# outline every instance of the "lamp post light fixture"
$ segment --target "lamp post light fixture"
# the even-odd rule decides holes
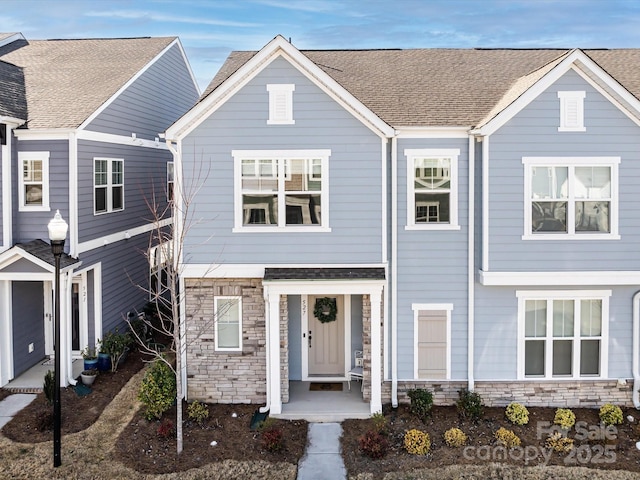
[[[61,217],[59,210],[57,210],[54,218],[49,221],[48,226],[49,236],[52,252],[55,262],[55,297],[54,318],[55,326],[54,349],[54,376],[55,380],[54,397],[54,439],[53,443],[54,467],[61,466],[61,428],[60,375],[61,352],[60,343],[60,331],[61,327],[60,316],[60,261],[64,248],[65,241],[68,229],[68,225]]]

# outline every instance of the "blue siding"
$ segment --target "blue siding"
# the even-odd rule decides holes
[[[296,381],[302,381],[302,375],[301,350],[302,347],[301,314],[301,295],[288,295],[288,340],[289,344],[288,349],[289,359],[288,357],[289,376],[289,380]]]
[[[88,125],[87,129],[100,132],[128,136],[135,132],[138,138],[154,139],[185,112],[194,105],[198,98],[198,92],[178,45],[174,45],[123,92],[95,119]]]
[[[199,224],[190,226],[184,249],[193,263],[322,263],[331,264],[380,262],[382,258],[382,144],[379,138],[283,59],[277,59],[182,141],[185,181],[187,185],[202,185],[193,201],[192,218],[200,220]],[[232,233],[234,218],[234,183],[232,149],[330,149],[329,171],[330,233]],[[270,83],[295,83],[293,115],[296,125],[267,125],[268,111],[268,94],[265,86]]]
[[[414,320],[413,303],[453,303],[451,334],[451,379],[464,379],[467,375],[467,304],[468,290],[467,286],[468,270],[468,139],[400,139],[398,143],[398,248],[397,282],[398,294],[397,300],[398,324],[398,375],[400,379],[412,379],[414,374]],[[403,150],[418,148],[443,149],[459,149],[458,168],[458,220],[461,230],[404,230],[407,223],[407,160]]]
[[[44,312],[44,294],[42,282],[22,282],[12,282],[13,336],[14,376],[16,377],[36,364],[45,357]],[[34,351],[29,354],[28,347],[30,343],[34,343]]]
[[[640,181],[640,128],[574,72],[569,72],[490,138],[490,244],[490,271],[640,270],[640,258],[637,254],[637,236],[640,232],[640,212],[637,208],[637,186]],[[524,229],[524,167],[521,159],[526,156],[621,156],[619,171],[619,226],[620,240],[556,241],[548,240],[540,241],[522,240]],[[559,118],[559,101],[556,93],[561,90],[585,90],[586,94],[584,107],[586,132],[576,133],[558,132]]]

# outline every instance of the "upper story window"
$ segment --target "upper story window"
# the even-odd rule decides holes
[[[560,124],[557,131],[564,132],[579,132],[586,131],[584,124],[584,99],[586,95],[586,91],[558,91],[558,97],[560,101]]]
[[[293,118],[293,92],[295,89],[295,85],[291,84],[267,84],[267,90],[269,94],[269,118],[266,124],[295,124],[295,120]]]
[[[407,158],[407,215],[407,229],[458,229],[458,189],[457,166],[460,149],[444,149],[440,150],[426,149],[406,149],[404,153]]]
[[[174,162],[167,162],[167,201],[172,201],[174,198]]]
[[[214,323],[215,349],[218,351],[242,351],[242,301],[241,297],[225,296],[219,296],[214,298],[214,309],[215,319]]]
[[[99,158],[94,158],[94,213],[98,214],[124,210],[124,182],[123,159]]]
[[[18,157],[21,168],[21,174],[19,177],[19,211],[46,211],[50,210],[49,203],[49,152],[19,152]]]
[[[619,157],[566,157],[562,158],[526,157],[522,159],[525,167],[525,227],[524,238],[551,238],[555,239],[570,238],[618,238],[618,197],[617,193]]]
[[[300,231],[328,231],[328,161],[331,150],[310,150],[286,151],[233,151],[235,166],[235,229],[242,231],[286,231],[293,229]]]

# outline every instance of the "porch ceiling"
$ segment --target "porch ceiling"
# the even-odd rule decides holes
[[[341,268],[312,268],[302,267],[300,268],[265,268],[264,280],[385,280],[385,269],[381,267]]]

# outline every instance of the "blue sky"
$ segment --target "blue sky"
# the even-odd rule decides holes
[[[451,48],[496,47],[519,48],[635,48],[640,47],[640,3],[636,0],[0,0],[0,32],[21,32],[29,39],[160,36],[179,36],[201,89],[211,80],[231,50],[258,50],[279,33],[290,39],[298,49],[422,48],[444,47]]]

